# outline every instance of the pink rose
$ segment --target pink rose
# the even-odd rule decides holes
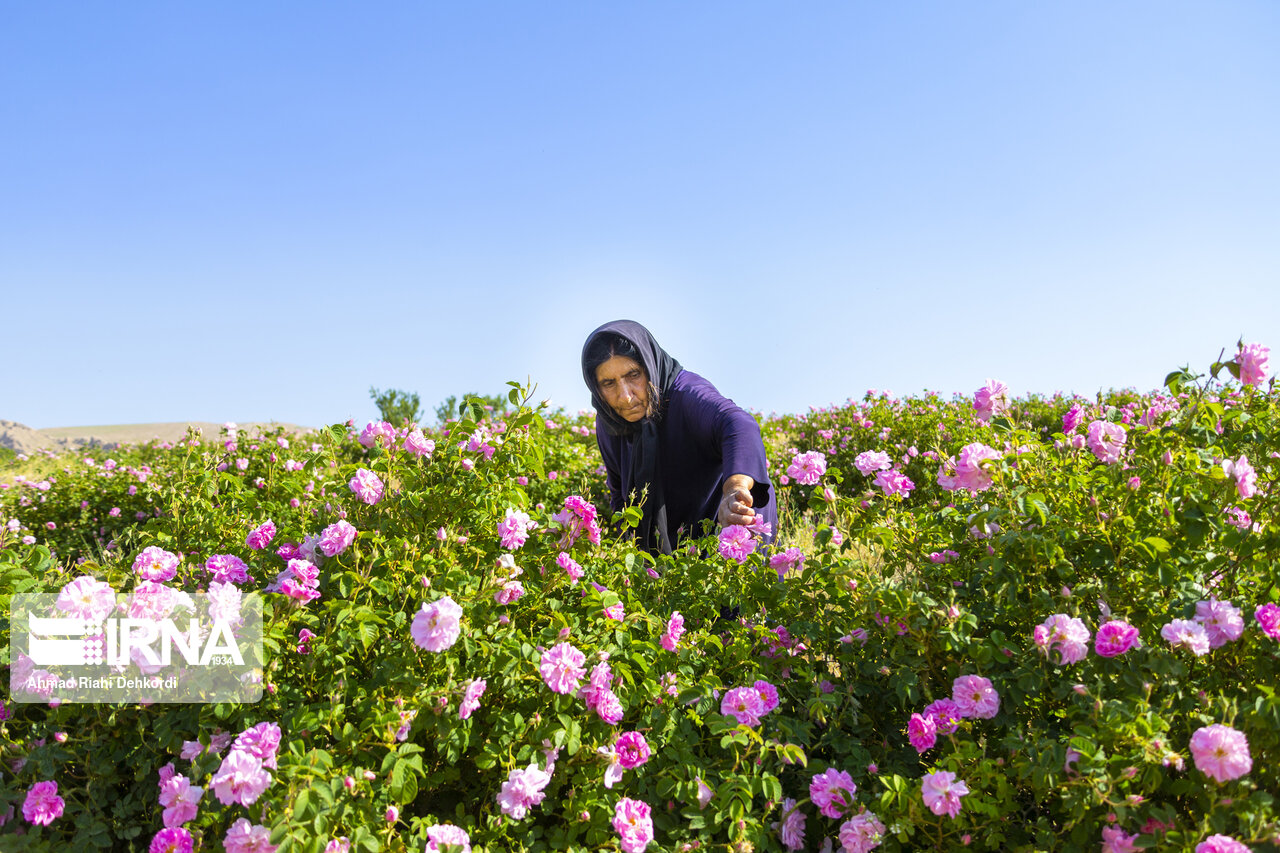
[[[910,718],[907,729],[909,742],[921,755],[936,744],[937,736],[937,724],[931,716],[925,716],[918,713],[913,713]]]
[[[539,672],[545,683],[554,693],[571,694],[578,690],[582,679],[586,674],[584,669],[585,655],[570,643],[562,642],[542,654],[539,665]]]
[[[218,799],[225,805],[238,804],[247,806],[253,804],[271,783],[271,777],[264,767],[260,759],[246,751],[232,750],[223,761],[219,769],[214,774],[209,783]]]
[[[155,546],[149,546],[139,553],[133,564],[133,570],[142,580],[161,582],[169,580],[175,577],[180,560],[177,555]],[[274,528],[272,524],[270,533],[274,536]]]
[[[1273,603],[1258,606],[1255,610],[1255,618],[1265,635],[1276,640],[1280,640],[1280,606]]]
[[[527,768],[510,770],[508,778],[502,785],[497,800],[502,812],[515,820],[522,820],[533,806],[539,805],[545,797],[544,791],[551,778],[550,774],[538,768],[536,764],[530,764]]]
[[[1239,377],[1242,384],[1250,386],[1260,385],[1267,378],[1269,370],[1269,348],[1257,343],[1253,343],[1242,346],[1235,359],[1237,365],[1239,369]]]
[[[853,805],[856,788],[849,773],[829,767],[824,773],[813,775],[810,784],[810,799],[823,815],[832,819],[839,819]]]
[[[634,731],[621,733],[613,745],[618,757],[618,763],[625,769],[632,769],[647,762],[651,754],[650,749],[642,733]]]
[[[760,694],[763,705],[763,713],[768,713],[775,709],[779,704],[779,697],[777,687],[765,680],[756,680],[752,686]]]
[[[1243,634],[1244,622],[1240,610],[1227,602],[1211,599],[1198,602],[1196,608],[1195,621],[1203,626],[1211,649],[1220,647],[1239,638]]]
[[[116,591],[108,584],[87,575],[81,575],[61,588],[55,607],[69,617],[94,622],[101,622],[116,606]]]
[[[57,794],[58,788],[56,781],[43,781],[35,783],[29,790],[22,806],[22,813],[25,820],[34,825],[48,826],[56,819],[62,816],[65,804],[63,799]]]
[[[382,498],[384,493],[384,484],[374,472],[364,468],[359,468],[348,484],[350,489],[360,500],[369,505],[377,504]]]
[[[317,547],[325,556],[330,557],[336,556],[344,552],[353,542],[357,535],[357,529],[343,518],[323,529]]]
[[[827,470],[825,455],[817,451],[810,451],[796,454],[787,469],[787,474],[798,483],[805,485],[816,485]]]
[[[670,652],[675,652],[680,638],[685,632],[683,616],[677,610],[671,614],[664,633],[661,638],[661,644],[663,648]]]
[[[877,472],[873,481],[874,485],[880,488],[886,496],[900,495],[906,497],[915,487],[914,482],[897,470],[892,469]]]
[[[1057,648],[1059,655],[1059,663],[1063,665],[1072,664],[1084,659],[1087,655],[1090,632],[1081,620],[1064,614],[1054,614],[1036,629],[1036,644],[1046,656],[1051,656],[1052,649]]]
[[[211,581],[222,582],[245,583],[249,580],[248,571],[248,566],[238,557],[228,554],[212,555],[205,563],[206,570],[213,575]]]
[[[1101,853],[1139,853],[1135,843],[1139,838],[1138,834],[1127,834],[1117,827],[1103,827]]]
[[[1184,647],[1198,657],[1208,653],[1210,646],[1209,638],[1204,626],[1195,621],[1182,619],[1175,619],[1161,628],[1161,635],[1173,648]]]
[[[889,455],[882,451],[866,451],[857,455],[854,460],[854,466],[865,476],[872,476],[875,472],[892,467],[892,461]]]
[[[425,437],[421,429],[415,428],[405,437],[403,442],[405,450],[414,455],[421,457],[429,457],[433,454],[435,447],[435,442]]]
[[[923,714],[933,719],[938,734],[952,734],[958,729],[958,723],[964,716],[961,712],[959,706],[951,700],[946,698],[941,698],[927,705],[923,710]]]
[[[460,621],[463,614],[462,608],[447,595],[431,603],[424,603],[412,622],[410,634],[417,645],[431,652],[441,652],[451,647],[459,639],[461,628]]]
[[[1122,425],[1100,420],[1096,420],[1090,423],[1087,433],[1087,444],[1089,448],[1100,461],[1109,464],[1114,464],[1119,461],[1126,441],[1127,435],[1125,429]]]
[[[757,542],[746,527],[739,525],[731,525],[726,527],[720,532],[718,548],[720,555],[727,559],[733,559],[740,563],[744,562],[756,549]]]
[[[153,838],[148,848],[148,853],[193,853],[194,838],[188,830],[180,827],[168,827],[159,831]]]
[[[738,687],[726,691],[721,702],[721,715],[734,717],[740,725],[754,727],[760,725],[760,719],[766,712],[764,706],[764,700],[760,692],[755,687]]]
[[[1190,740],[1190,749],[1197,769],[1221,784],[1250,773],[1252,765],[1248,742],[1243,733],[1229,726],[1216,724],[1196,729]]]
[[[988,379],[985,385],[975,393],[973,407],[979,421],[986,423],[993,417],[1004,413],[1009,407],[1008,387],[1005,383],[994,380]]]
[[[1257,476],[1255,470],[1248,460],[1246,455],[1242,455],[1239,459],[1234,461],[1227,459],[1222,462],[1222,469],[1227,476],[1235,480],[1238,494],[1242,498],[1249,498],[1257,494]]]
[[[174,774],[160,785],[159,803],[163,808],[162,819],[165,827],[178,827],[194,819],[198,812],[198,804],[204,793],[204,788],[192,786],[184,775]]]
[[[440,853],[445,849],[445,845],[451,845],[457,849],[456,853],[471,853],[470,839],[468,833],[461,828],[450,824],[438,824],[427,829],[427,835],[428,841],[424,853]]]
[[[949,771],[939,771],[924,775],[922,782],[922,795],[925,805],[936,815],[946,814],[953,819],[959,814],[961,807],[960,798],[970,793],[965,782],[956,780],[955,774]]]
[[[780,580],[784,578],[792,571],[801,571],[804,561],[804,553],[798,548],[792,547],[781,552],[770,555],[769,566],[777,571]]]
[[[276,534],[276,525],[269,519],[250,532],[246,538],[246,547],[255,550],[263,550],[268,546]]]
[[[641,853],[655,839],[650,806],[646,803],[624,797],[616,804],[612,824],[620,839],[620,845],[623,853]]]
[[[527,540],[529,532],[533,525],[528,514],[512,508],[508,508],[503,519],[497,527],[501,545],[505,549],[517,549],[523,546]]]
[[[960,450],[958,461],[947,459],[941,466],[937,476],[937,482],[944,490],[951,491],[963,489],[975,494],[991,487],[994,481],[990,469],[991,465],[1004,457],[999,451],[976,441],[966,446]]]
[[[845,853],[866,853],[880,846],[887,829],[874,813],[867,811],[854,816],[840,826],[839,839]]]
[[[1194,853],[1251,853],[1250,847],[1231,837],[1219,834],[1214,834],[1198,844],[1194,849]]]
[[[1074,404],[1064,415],[1062,421],[1062,431],[1064,435],[1072,433],[1081,424],[1083,417],[1083,410],[1080,405]]]
[[[248,819],[240,817],[229,828],[223,840],[226,853],[274,853],[276,847],[270,844],[270,829],[262,825],[252,824]]]
[[[557,554],[556,562],[559,567],[564,570],[569,577],[572,585],[576,585],[583,575],[583,570],[580,564],[575,561],[567,552],[562,551]]]
[[[782,816],[781,820],[772,824],[772,828],[776,831],[784,847],[790,850],[801,850],[804,845],[806,815],[798,806],[797,800],[791,798],[785,798],[782,804]]]
[[[1128,651],[1139,644],[1139,630],[1123,620],[1112,620],[1099,627],[1095,640],[1095,652],[1104,657],[1116,657]]]
[[[999,695],[988,679],[975,675],[957,677],[953,683],[953,694],[952,698],[962,717],[986,719],[994,718],[999,709]]]
[[[597,546],[600,542],[600,530],[595,506],[580,496],[571,495],[565,498],[562,511],[552,517],[555,522],[564,528],[564,534],[559,543],[560,548],[571,548],[579,538],[585,535],[588,542]]]
[[[501,588],[494,593],[494,599],[497,604],[502,605],[506,605],[515,602],[525,594],[523,584],[518,580],[510,580],[505,582]]]

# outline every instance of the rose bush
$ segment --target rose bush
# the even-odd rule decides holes
[[[657,560],[628,544],[636,510],[609,519],[590,416],[531,410],[513,389],[515,410],[497,418],[473,411],[442,429],[342,424],[308,437],[233,433],[112,451],[109,477],[101,449],[68,454],[0,490],[0,591],[62,591],[89,607],[99,583],[129,593],[145,582],[196,593],[227,582],[265,597],[265,692],[259,703],[129,706],[58,703],[55,696],[7,695],[1,712],[0,831],[5,850],[138,849],[170,843],[210,850],[683,849],[1092,849],[1129,839],[1187,851],[1218,836],[1259,848],[1280,833],[1274,806],[1280,739],[1276,482],[1277,396],[1264,379],[1266,352],[1242,348],[1243,385],[1215,365],[1206,379],[1177,371],[1162,394],[1013,399],[993,380],[979,401],[870,395],[847,406],[763,421],[784,516],[774,549],[756,548],[746,528],[707,537]],[[1179,619],[1204,634],[1203,654],[1161,635]],[[169,576],[146,582],[133,568],[138,559]],[[4,658],[19,683],[31,662]],[[1250,495],[1238,487],[1248,458]]]

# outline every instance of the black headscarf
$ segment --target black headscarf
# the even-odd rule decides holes
[[[673,383],[682,369],[681,365],[660,347],[647,328],[633,321],[619,320],[602,325],[589,335],[583,347],[582,366],[584,380],[591,393],[593,405],[610,433],[623,436],[630,448],[630,468],[626,479],[633,490],[647,489],[648,496],[643,508],[643,517],[637,534],[641,545],[647,549],[670,553],[672,548],[667,525],[665,497],[658,471],[661,450],[657,426]],[[595,368],[587,366],[587,353],[593,341],[604,333],[628,340],[636,349],[649,382],[658,392],[658,405],[654,413],[634,424],[619,416],[601,395],[595,375]]]

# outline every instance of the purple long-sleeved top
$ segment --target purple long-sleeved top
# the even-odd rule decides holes
[[[755,512],[776,531],[777,517],[761,434],[755,418],[719,392],[706,378],[683,369],[672,384],[658,428],[661,452],[658,467],[667,507],[668,533],[673,544],[682,525],[685,535],[702,535],[698,522],[715,518],[725,480],[735,474],[746,474],[756,482],[751,491]],[[597,440],[607,473],[612,509],[616,512],[626,505],[633,486],[628,480],[632,452],[627,438],[609,434],[597,414]]]

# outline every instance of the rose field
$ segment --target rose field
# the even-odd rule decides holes
[[[994,380],[966,397],[865,395],[844,405],[760,419],[781,521],[770,546],[751,528],[696,531],[673,555],[653,557],[630,544],[638,508],[612,515],[591,414],[546,409],[513,382],[506,411],[467,404],[444,426],[351,422],[304,434],[236,430],[181,440],[0,459],[0,585],[5,693],[0,709],[0,850],[9,851],[156,850],[256,851],[827,850],[1276,850],[1280,837],[1275,798],[1280,791],[1280,511],[1280,403],[1263,346],[1251,343],[1203,371],[1175,370],[1159,392],[1015,397]],[[155,615],[183,609],[198,592],[232,613],[256,598],[264,616],[259,702],[111,704],[62,701],[40,683],[32,658],[9,653],[11,595],[52,592],[66,615],[101,622],[124,593],[145,594]]]

